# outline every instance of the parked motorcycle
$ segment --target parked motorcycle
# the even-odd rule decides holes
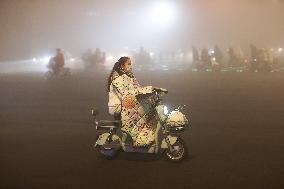
[[[97,152],[107,159],[113,159],[119,152],[121,150],[125,152],[152,153],[150,154],[163,154],[167,159],[171,161],[178,162],[182,160],[186,157],[187,153],[187,149],[184,141],[180,137],[183,132],[189,127],[189,121],[186,117],[181,111],[183,107],[180,107],[169,113],[167,107],[163,103],[162,96],[169,92],[165,89],[159,88],[155,88],[153,92],[151,97],[155,106],[155,109],[159,119],[157,127],[155,133],[155,138],[154,142],[150,145],[141,147],[133,147],[133,142],[131,136],[125,132],[121,130],[121,120],[115,120],[112,121],[108,120],[97,120],[97,116],[100,112],[96,109],[92,109],[92,114],[94,118],[94,124],[97,130],[102,132],[98,135],[94,146]]]

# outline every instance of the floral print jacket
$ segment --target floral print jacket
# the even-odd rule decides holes
[[[148,94],[152,93],[152,86],[141,87],[135,77],[131,75],[124,73],[120,75],[115,71],[112,77],[112,82],[110,86],[109,99],[108,105],[110,114],[121,113],[122,131],[128,133],[132,138],[135,146],[141,146],[148,145],[154,141],[154,133],[157,123],[154,106],[149,98],[144,94]],[[137,97],[141,95],[143,97]]]

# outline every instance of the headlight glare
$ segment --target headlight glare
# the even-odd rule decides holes
[[[164,114],[167,115],[168,113],[168,107],[166,106],[164,106],[163,110],[164,108]]]

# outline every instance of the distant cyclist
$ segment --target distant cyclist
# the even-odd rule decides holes
[[[52,57],[49,62],[47,67],[52,70],[55,75],[57,75],[63,70],[65,63],[65,59],[63,53],[62,53],[60,48],[57,48],[56,51],[56,56]]]

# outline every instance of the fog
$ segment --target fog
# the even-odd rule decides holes
[[[227,188],[231,189],[238,188],[284,188],[284,110],[284,37],[284,0],[107,0],[0,0],[0,189],[18,188],[22,189],[45,188],[73,189],[82,188],[144,188]],[[100,134],[109,130],[96,130],[95,122],[90,109],[94,107],[99,109],[98,120],[114,120],[108,111],[109,94],[107,88],[108,79],[114,64],[124,51],[132,52],[131,62],[135,77],[141,86],[163,87],[169,91],[157,105],[165,104],[170,112],[180,105],[187,105],[182,111],[190,121],[190,127],[181,136],[188,150],[187,156],[182,163],[168,163],[162,153],[155,155],[121,152],[114,160],[102,160],[98,152],[103,148],[94,145]],[[60,46],[66,63],[52,57]],[[164,131],[160,136],[179,135],[168,131],[169,125],[162,121]],[[141,126],[138,131],[149,126],[137,122],[136,118],[130,122]],[[153,120],[156,111],[151,111],[151,117],[145,114],[142,119]],[[109,132],[121,135],[121,128],[114,128]],[[137,111],[132,107],[127,112],[141,113],[142,105]],[[180,146],[175,144],[172,149],[179,155]],[[131,139],[127,137],[126,146],[131,146]],[[144,108],[151,109],[153,105],[145,104]],[[145,52],[140,53],[140,46],[144,46]],[[147,145],[144,149],[157,147]],[[251,43],[257,47],[249,49]],[[212,49],[216,44],[221,48]],[[103,54],[96,51],[98,46]],[[244,56],[237,50],[244,51]]]
[[[70,0],[49,1],[39,0],[1,0],[0,5],[0,61],[26,59],[47,53],[53,53],[55,48],[60,47],[67,50],[73,54],[79,55],[88,48],[100,47],[107,52],[126,48],[137,49],[141,46],[151,49],[162,50],[168,50],[180,48],[189,50],[193,44],[199,47],[211,47],[217,44],[223,48],[230,46],[245,48],[251,43],[264,47],[282,47],[284,42],[283,36],[284,26],[284,1],[278,0],[250,0],[246,1],[220,0],[190,0],[169,1],[174,11],[174,18],[166,23],[159,23],[150,17],[156,3],[164,1],[136,0],[114,0],[98,1],[84,0],[80,1]]]

